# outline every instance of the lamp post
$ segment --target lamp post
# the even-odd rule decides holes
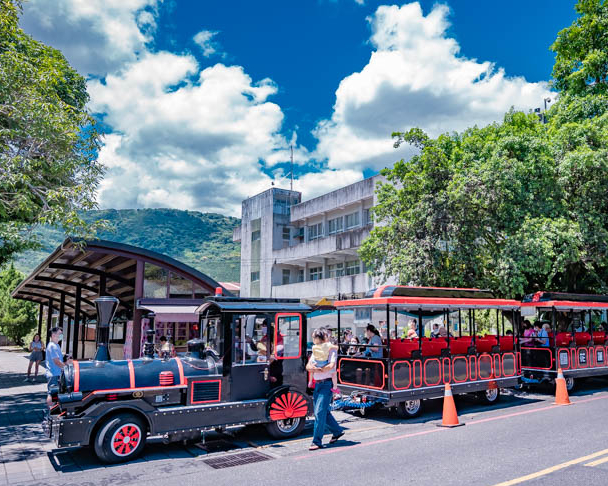
[[[101,296],[94,300],[96,306],[97,314],[97,351],[94,359],[97,361],[110,361],[109,344],[109,327],[120,301],[116,297],[110,296]]]

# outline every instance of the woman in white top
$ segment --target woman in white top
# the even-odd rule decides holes
[[[27,372],[27,378],[23,381],[35,381],[38,375],[39,365],[43,358],[44,346],[40,338],[40,334],[35,334],[32,341],[29,346],[30,355],[29,358],[29,364]],[[30,378],[32,366],[35,362],[35,375],[33,380]]]

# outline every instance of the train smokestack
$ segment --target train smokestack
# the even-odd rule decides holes
[[[97,311],[97,351],[94,359],[97,361],[110,361],[109,344],[109,327],[120,301],[116,297],[110,296],[101,296],[94,300]]]

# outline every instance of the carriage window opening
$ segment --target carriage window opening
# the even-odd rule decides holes
[[[250,315],[238,315],[233,318],[233,363],[241,365],[263,363],[268,361],[269,348],[268,335],[268,317],[252,314]]]
[[[276,354],[278,359],[292,359],[300,357],[301,341],[301,315],[278,315],[276,319],[276,326],[275,330]]]

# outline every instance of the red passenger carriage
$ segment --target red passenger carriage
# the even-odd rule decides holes
[[[347,407],[360,408],[373,404],[396,408],[401,416],[415,416],[421,411],[422,399],[442,397],[446,383],[450,383],[455,394],[476,392],[489,403],[498,400],[500,388],[517,386],[520,376],[519,357],[516,338],[519,315],[519,301],[494,298],[490,292],[476,289],[457,289],[385,286],[372,291],[368,297],[357,300],[339,301],[335,304],[338,310],[338,332],[341,337],[346,328],[356,331],[359,325],[369,322],[380,328],[383,341],[381,356],[352,355],[352,347],[340,346],[338,373],[340,390],[349,397],[341,402]],[[400,337],[403,325],[408,320],[415,322],[418,336],[424,336],[426,330],[435,323],[443,324],[446,337],[410,339]],[[371,346],[363,345],[357,347],[363,350]]]
[[[573,388],[576,380],[591,376],[608,375],[606,328],[606,314],[608,310],[608,296],[604,295],[576,294],[551,292],[539,292],[525,296],[521,305],[522,317],[534,317],[537,322],[548,325],[550,329],[548,333],[548,342],[543,343],[544,339],[535,338],[529,343],[523,341],[521,349],[523,381],[530,384],[546,382],[551,383],[556,379],[558,367],[563,370],[568,390]]]

